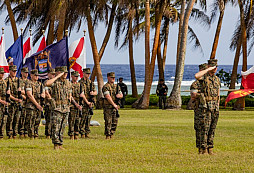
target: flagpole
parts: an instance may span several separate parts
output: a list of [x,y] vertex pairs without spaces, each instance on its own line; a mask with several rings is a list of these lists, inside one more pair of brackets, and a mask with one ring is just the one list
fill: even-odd
[[68,43],[68,30],[65,30],[66,43],[67,53],[67,64],[68,74],[69,80],[70,82],[71,75],[70,74],[70,70],[69,57]]
[[45,34],[45,30],[42,30],[43,36],[44,38]]
[[4,33],[4,27],[2,27],[2,36]]
[[[24,67],[23,66],[23,62],[24,64],[23,59],[24,61],[23,50],[23,28],[19,29],[21,30],[21,46],[22,56],[22,60],[21,67],[20,68]],[[17,73],[18,77],[20,77],[20,74]],[[20,72],[21,70],[18,71]]]

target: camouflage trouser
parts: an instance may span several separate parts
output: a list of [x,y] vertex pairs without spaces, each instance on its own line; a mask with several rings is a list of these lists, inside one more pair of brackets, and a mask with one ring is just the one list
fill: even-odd
[[114,134],[116,130],[118,121],[118,118],[116,116],[116,109],[111,108],[111,109],[104,108],[104,114],[105,126],[105,130],[104,134],[107,136],[110,136]]
[[89,109],[88,107],[84,107],[82,110],[82,116],[80,122],[80,127],[79,125],[80,130],[80,134],[84,135],[85,134],[89,134],[91,132],[90,129],[90,120],[91,122],[92,115],[89,115]]
[[9,116],[5,115],[4,114],[5,109],[4,106],[1,105],[0,110],[0,138],[3,138],[4,131],[6,127],[7,119],[7,117]]
[[26,127],[28,130],[28,136],[32,138],[33,137],[37,137],[39,136],[38,131],[39,126],[41,119],[41,112],[37,109],[26,109],[27,123],[27,127]]
[[7,119],[6,130],[7,132],[7,136],[17,136],[18,132],[18,128],[19,120],[21,112],[20,110],[19,112],[19,108],[17,104],[11,104],[9,107],[9,114]]
[[68,134],[69,136],[78,135],[79,135],[79,125],[80,119],[79,114],[79,110],[76,108],[71,107],[70,112],[68,119],[68,126],[69,124]]
[[201,128],[201,147],[204,148],[213,148],[214,142],[213,143],[215,132],[215,131],[219,117],[219,111],[213,110],[204,109],[204,111],[202,115]]
[[63,135],[64,131],[67,121],[69,113],[69,112],[62,113],[54,110],[52,112],[51,120],[52,136],[52,142],[53,144],[57,144],[62,145],[63,143]]
[[26,108],[24,107],[23,106],[19,121],[18,129],[18,133],[21,135],[26,134],[28,134],[28,132],[26,128],[26,125],[25,125],[27,122],[26,112]]
[[194,126],[196,137],[196,146],[197,148],[201,148],[201,130],[202,114],[202,109],[198,108],[195,108],[194,111]]
[[49,105],[46,105],[44,109],[45,111],[44,110],[45,114],[45,122],[46,120],[45,129],[45,135],[47,136],[51,136],[51,125],[50,121],[52,112],[51,109]]

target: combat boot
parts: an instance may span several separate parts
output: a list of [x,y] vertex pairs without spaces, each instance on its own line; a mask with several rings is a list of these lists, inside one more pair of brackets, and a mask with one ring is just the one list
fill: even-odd
[[200,147],[198,150],[198,154],[202,154],[202,149]]
[[78,139],[78,135],[75,135],[74,138],[76,141]]
[[215,155],[213,151],[213,148],[208,148],[208,154],[211,155]]
[[89,138],[89,134],[85,134],[85,138]]
[[11,137],[14,139],[16,139],[16,136]]
[[85,138],[85,135],[83,134],[82,133],[81,138]]
[[50,139],[50,136],[46,136],[46,139]]
[[113,139],[113,135],[111,135],[110,138]]
[[7,137],[10,139],[13,139],[12,136]]
[[24,134],[24,137],[27,138],[28,136],[28,134]]
[[207,155],[208,155],[208,153],[207,149],[202,149],[202,154]]
[[20,137],[18,138],[23,139],[24,137],[24,135],[22,134],[18,136]]
[[110,139],[110,136],[106,136],[106,140]]
[[61,150],[65,150],[65,147],[64,149],[62,145],[58,145],[59,149]]
[[58,144],[54,144],[54,149],[57,150],[59,149],[59,145]]
[[70,136],[70,140],[74,140],[74,136],[72,136],[74,135]]

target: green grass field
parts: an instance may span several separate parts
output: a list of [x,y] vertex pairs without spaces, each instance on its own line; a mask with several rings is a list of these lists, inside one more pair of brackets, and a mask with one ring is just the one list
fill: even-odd
[[70,141],[67,135],[67,129],[65,129],[64,150],[54,151],[52,142],[42,135],[44,131],[44,126],[40,127],[40,139],[36,140],[24,139],[18,139],[12,140],[4,139],[0,141],[0,172],[254,172],[254,112],[250,111],[239,112],[233,111],[221,111],[215,139],[215,156],[198,155],[195,146],[195,141],[193,125],[193,111],[173,111],[153,109],[151,110],[120,110],[121,116],[119,120],[119,125],[114,139],[110,140],[105,140],[103,115],[101,110],[96,110],[93,119],[101,123],[101,127],[92,127],[91,139],[80,139],[76,141]]

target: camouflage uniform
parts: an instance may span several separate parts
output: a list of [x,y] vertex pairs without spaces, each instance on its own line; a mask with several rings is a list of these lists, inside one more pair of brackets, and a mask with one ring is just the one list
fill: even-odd
[[[69,96],[71,93],[71,83],[67,80],[62,81],[59,77],[51,86],[52,90],[52,96],[51,103],[52,109],[51,124],[52,131],[51,129],[52,135],[52,143],[55,144],[62,145],[63,143],[63,135],[64,131],[67,121],[70,110],[69,101]],[[62,72],[68,72],[66,66],[63,67],[58,69]]]
[[[84,102],[83,103],[82,116],[80,122],[80,134],[83,135],[87,135],[91,132],[90,129],[90,123],[92,116],[90,111],[88,110],[91,109],[93,109],[93,107],[91,108]],[[88,79],[89,80],[87,80],[83,78],[79,81],[81,83],[83,87],[86,92],[85,91],[85,96],[87,99],[87,100],[91,102],[90,93],[91,91],[95,91],[95,87],[92,81]],[[83,70],[83,73],[90,73],[90,70],[91,69],[87,68]]]
[[[8,135],[11,139],[12,136],[17,136],[18,132],[18,127],[20,115],[21,113],[19,109],[19,103],[15,102],[16,101],[11,100],[11,103],[9,107],[9,114],[7,120],[6,128],[7,132],[7,137]],[[5,79],[6,83],[7,83],[8,79],[10,83],[10,92],[13,97],[18,98],[18,79],[19,78],[15,77],[12,79],[10,76]],[[13,71],[17,71],[17,67],[14,65],[13,65],[8,68]]]
[[[200,149],[201,147],[201,124],[203,116],[202,114],[203,114],[202,110],[204,105],[203,106],[203,102],[200,101],[201,97],[203,97],[203,94],[201,94],[201,83],[197,80],[192,83],[190,89],[192,94],[193,93],[197,93],[197,95],[194,101],[194,127],[196,135],[196,147]],[[204,64],[199,65],[199,71],[207,69],[207,65],[206,63]]]
[[[37,108],[32,102],[29,98],[27,98],[26,109],[27,122],[27,126],[26,127],[28,131],[28,135],[30,138],[37,137],[39,136],[38,131],[39,126],[41,119],[41,111],[37,109]],[[31,91],[33,96],[37,103],[41,105],[41,96],[41,90],[44,90],[40,88],[43,87],[42,83],[38,82],[40,81],[35,81],[29,80],[26,85],[25,90],[26,88],[26,92],[29,91]],[[32,70],[31,73],[32,74],[38,75],[38,71],[36,70]]]
[[[77,107],[73,104],[71,104],[70,109],[70,114],[68,120],[69,128],[68,135],[71,136],[78,136],[79,134],[79,121],[80,123],[79,111]],[[81,84],[77,82],[78,83],[73,83],[72,81],[72,96],[76,103],[79,103],[80,93],[80,86]],[[79,73],[75,71],[76,72],[72,72],[72,75],[79,77]]]
[[[213,148],[214,142],[213,143],[216,128],[219,116],[219,101],[220,95],[219,97],[220,83],[220,79],[215,75],[212,76],[207,73],[199,80],[201,84],[201,92],[204,93],[204,97],[206,102],[206,106],[204,106],[202,110],[203,112],[202,116],[203,114],[201,125],[201,147],[204,149],[208,148]],[[210,66],[217,65],[217,60],[209,60],[208,63]]]
[[[26,100],[23,100],[22,107],[22,109],[19,122],[18,129],[18,133],[21,135],[28,134],[28,132],[26,128],[27,126],[26,110]],[[25,90],[25,87],[27,83],[30,80],[28,79],[24,79],[20,78],[20,86],[22,90]],[[26,67],[24,68],[22,68],[21,71],[27,73],[28,73],[28,68]]]
[[[5,113],[5,106],[2,104],[0,104],[0,138],[3,138],[3,135],[7,120],[7,115],[3,114]],[[0,99],[2,100],[6,100],[6,92],[7,84],[5,80],[1,79],[0,82]],[[4,73],[4,69],[2,68],[0,68],[0,73]]]
[[[45,113],[44,112],[46,124],[45,125],[45,135],[47,136],[51,136],[51,123],[50,121],[52,113],[52,109],[50,104],[50,100],[47,99],[45,100],[46,102],[44,109]],[[52,95],[52,88],[50,87],[45,87],[45,90],[47,90],[50,95]],[[48,73],[56,74],[55,73],[55,69],[50,69]],[[44,85],[45,86],[45,85],[48,80],[45,80]]]
[[[118,118],[116,116],[116,112],[117,110],[110,104],[106,98],[103,101],[104,121],[105,119],[105,133],[103,133],[107,136],[111,136],[115,133],[117,126],[118,122]],[[115,84],[111,84],[108,82],[103,86],[102,91],[104,95],[104,96],[109,94],[114,102],[116,101],[117,85]],[[118,85],[118,92],[121,93],[120,87]],[[112,73],[107,74],[113,76],[114,76],[114,73],[110,72]]]

